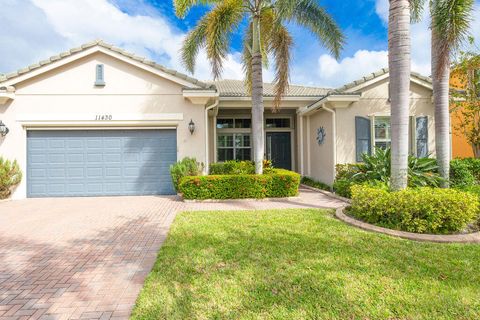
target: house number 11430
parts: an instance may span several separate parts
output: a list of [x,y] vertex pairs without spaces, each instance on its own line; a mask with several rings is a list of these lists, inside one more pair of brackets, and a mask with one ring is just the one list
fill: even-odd
[[95,120],[100,121],[105,121],[112,120],[112,115],[96,115],[95,118]]

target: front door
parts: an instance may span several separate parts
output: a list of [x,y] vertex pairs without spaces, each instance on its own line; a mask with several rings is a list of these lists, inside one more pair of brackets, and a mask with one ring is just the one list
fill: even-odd
[[276,168],[280,168],[290,170],[292,169],[291,152],[291,132],[266,132],[266,145],[267,159],[272,161],[273,166]]

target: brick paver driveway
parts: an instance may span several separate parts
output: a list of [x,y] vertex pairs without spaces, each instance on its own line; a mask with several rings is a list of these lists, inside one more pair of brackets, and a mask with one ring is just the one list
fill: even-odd
[[249,209],[314,207],[338,207],[344,203],[316,192],[302,190],[301,197],[288,201],[246,201],[218,203],[184,203],[173,197],[132,197],[33,199],[0,203],[0,319],[127,319],[145,279],[152,267],[159,249],[177,212],[184,210]]

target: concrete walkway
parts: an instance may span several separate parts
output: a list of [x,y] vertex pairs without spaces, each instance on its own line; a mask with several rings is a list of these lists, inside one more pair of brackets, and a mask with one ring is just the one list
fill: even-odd
[[0,202],[0,319],[127,319],[144,282],[154,263],[159,249],[166,237],[170,226],[177,212],[189,210],[236,210],[302,208],[337,208],[345,203],[318,192],[302,189],[299,198],[287,200],[261,201],[232,201],[209,203],[185,203],[174,197],[135,197],[34,199]]

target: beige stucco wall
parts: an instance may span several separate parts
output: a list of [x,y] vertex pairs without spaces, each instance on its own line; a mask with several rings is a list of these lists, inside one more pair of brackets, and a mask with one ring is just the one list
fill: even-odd
[[[16,96],[14,101],[0,107],[0,119],[10,128],[10,132],[4,139],[0,138],[0,155],[10,159],[17,159],[25,175],[23,180],[14,193],[13,198],[22,198],[26,196],[26,138],[29,127],[25,127],[19,120],[40,117],[45,120],[54,119],[60,122],[49,126],[61,127],[61,121],[66,123],[64,129],[70,129],[72,121],[80,128],[101,128],[115,126],[134,129],[140,127],[168,128],[177,127],[177,159],[187,156],[195,157],[201,161],[205,161],[205,143],[204,106],[190,104],[182,95],[182,85],[174,82],[102,53],[95,53],[16,85]],[[100,63],[104,65],[106,86],[102,88],[95,87],[95,66]],[[94,122],[95,115],[111,114],[114,120],[103,122]],[[196,130],[192,136],[188,130],[188,124],[191,118],[195,122]],[[162,120],[165,114],[176,114],[181,120]],[[151,122],[128,120],[138,120],[145,116],[152,118]],[[115,121],[122,118],[122,122]]]
[[[372,86],[362,90],[362,98],[348,107],[336,109],[337,141],[336,140],[337,150],[337,163],[355,163],[355,116],[369,117],[373,115],[390,115],[390,104],[388,101],[388,79],[385,80]],[[410,97],[411,101],[410,108],[410,116],[428,116],[429,135],[429,153],[435,154],[434,110],[431,98],[432,92],[428,89],[412,82]]]
[[[336,127],[336,161],[333,160],[333,119],[330,113],[322,109],[303,117],[303,174],[330,185],[334,180],[334,164],[349,163],[355,163],[356,144],[355,137],[355,116],[371,117],[372,115],[381,116],[388,116],[390,112],[390,104],[388,100],[388,78],[358,90],[362,92],[360,100],[345,107],[337,103],[327,103],[327,107],[335,111]],[[435,153],[434,110],[431,98],[432,91],[424,87],[412,82],[411,87],[411,95],[410,116],[428,116],[428,123],[429,151],[433,156]],[[326,129],[326,140],[324,145],[319,146],[316,140],[317,129],[322,126]],[[301,138],[300,130],[298,140],[300,145]]]
[[[309,129],[310,131],[308,143],[310,144],[310,160],[309,171],[307,175],[321,182],[332,185],[335,177],[334,172],[333,131],[333,115],[327,111],[321,110],[308,118],[310,122]],[[319,145],[317,139],[317,128],[324,127],[326,134],[324,144]]]

